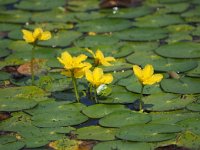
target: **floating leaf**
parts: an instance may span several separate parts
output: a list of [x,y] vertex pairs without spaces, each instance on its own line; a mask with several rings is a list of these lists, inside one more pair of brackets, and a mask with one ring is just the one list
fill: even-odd
[[187,109],[195,112],[200,112],[200,104],[198,103],[193,103],[189,105],[186,107]]
[[[101,119],[100,118],[99,124],[103,126],[110,127],[120,127],[128,125],[143,123],[147,123],[147,122],[151,121],[151,117],[147,114],[140,113],[126,110],[127,111],[123,110],[125,111],[121,110],[118,110],[118,111],[111,113],[107,115]],[[124,121],[121,121],[122,120]]]

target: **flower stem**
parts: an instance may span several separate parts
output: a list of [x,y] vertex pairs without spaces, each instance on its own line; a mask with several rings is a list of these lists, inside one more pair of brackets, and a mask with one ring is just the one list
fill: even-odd
[[79,103],[80,101],[80,97],[79,96],[77,83],[76,79],[72,73],[72,80],[73,84],[76,97],[77,102]]
[[94,95],[95,103],[98,103],[97,96],[96,88],[94,87],[93,86],[94,91]]
[[142,86],[139,98],[139,110],[140,112],[143,108],[143,105],[142,107],[143,103],[142,99],[143,95],[144,85],[142,85]]
[[31,53],[31,67],[30,65],[31,69],[31,75],[32,85],[36,84],[34,83],[35,79],[34,68],[34,63],[35,55],[35,51],[34,53],[35,49],[36,43],[34,43],[33,46]]

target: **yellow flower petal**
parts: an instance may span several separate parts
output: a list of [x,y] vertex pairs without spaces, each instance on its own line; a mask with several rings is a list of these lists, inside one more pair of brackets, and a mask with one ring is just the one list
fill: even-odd
[[67,76],[67,77],[71,77],[71,72],[69,71],[62,71],[61,74]]
[[143,76],[142,75],[142,70],[139,66],[135,65],[133,65],[133,71],[136,77],[141,81]]
[[104,84],[108,84],[112,82],[113,81],[113,77],[112,74],[105,74],[102,79],[102,81]]
[[93,51],[87,48],[84,49],[87,50],[91,55],[92,53],[92,55],[95,59],[96,57]]
[[111,62],[112,61],[116,61],[114,57],[108,57],[104,58],[107,59],[105,60]]
[[163,75],[161,74],[156,74],[152,75],[149,79],[144,81],[143,84],[146,85],[152,85],[152,84],[160,82],[163,78]]
[[43,32],[44,31],[40,28],[36,28],[33,33],[33,37],[36,39],[40,38]]
[[40,40],[49,40],[51,37],[51,32],[47,31],[43,32],[39,39]]
[[99,50],[97,50],[95,54],[97,59],[99,59],[101,61],[103,58],[104,60],[104,56],[103,53]]
[[93,73],[89,70],[88,70],[85,72],[86,78],[89,82],[93,83]]
[[151,77],[153,75],[154,71],[153,66],[148,64],[144,67],[144,68],[142,72],[143,75],[143,79],[147,79]]
[[60,57],[57,57],[57,58],[60,62],[61,63],[65,66],[66,69],[71,69],[73,67],[72,64],[72,59],[71,55],[67,52],[63,52],[61,55],[61,59]]
[[33,36],[32,32],[31,32],[27,30],[22,30],[23,35],[23,39],[28,43],[32,43],[35,42],[35,38]]

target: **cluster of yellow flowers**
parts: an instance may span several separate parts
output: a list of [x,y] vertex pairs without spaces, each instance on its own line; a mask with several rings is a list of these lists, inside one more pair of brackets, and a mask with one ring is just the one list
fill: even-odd
[[[76,57],[72,57],[67,51],[62,53],[61,57],[57,57],[60,63],[64,65],[64,69],[61,73],[66,76],[71,77],[73,82],[76,96],[78,103],[79,101],[79,96],[77,88],[76,78],[81,78],[85,76],[88,82],[96,89],[101,85],[104,84],[108,84],[112,82],[113,78],[112,74],[104,74],[103,69],[98,67],[100,65],[106,66],[110,66],[113,65],[109,62],[113,62],[116,61],[115,58],[111,57],[105,57],[101,50],[98,49],[95,53],[91,50],[87,48],[86,47],[86,51],[87,51],[93,56],[94,60],[94,68],[90,63],[86,62],[83,62],[87,59],[87,55],[82,54]],[[141,84],[142,84],[142,89],[141,94],[142,96],[144,86],[147,85],[151,85],[155,83],[159,82],[162,80],[163,76],[162,74],[154,74],[154,69],[152,65],[148,64],[143,68],[145,69],[141,69],[138,65],[133,65],[133,71],[135,75],[138,79]],[[35,44],[38,40],[47,40],[51,38],[51,34],[48,30],[44,32],[41,28],[36,28],[33,32],[26,30],[22,30],[24,39],[27,43],[31,43]]]

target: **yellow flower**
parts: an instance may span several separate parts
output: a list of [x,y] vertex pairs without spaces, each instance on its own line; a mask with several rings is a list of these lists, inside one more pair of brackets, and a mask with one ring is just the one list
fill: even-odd
[[28,30],[24,30],[24,28],[22,31],[23,35],[23,39],[28,43],[33,43],[37,41],[38,40],[49,40],[51,37],[51,33],[49,31],[45,31],[45,33],[41,28],[37,28],[32,32]]
[[104,57],[103,53],[101,53],[103,52],[98,49],[94,55],[94,52],[93,51],[87,48],[86,49],[87,51],[92,54],[95,60],[95,65],[98,66],[99,65],[110,66],[112,65],[108,62],[116,61],[114,57]]
[[68,52],[63,52],[61,55],[61,57],[57,57],[58,61],[64,65],[65,71],[64,71],[61,73],[69,77],[75,76],[73,77],[77,78],[81,78],[85,75],[85,71],[91,68],[92,66],[91,64],[86,62],[81,62],[87,59],[87,56],[83,54],[80,55],[76,57],[72,57]]
[[86,79],[95,87],[97,88],[98,87],[102,84],[108,84],[112,82],[113,81],[113,77],[112,74],[104,74],[102,69],[100,68],[95,68],[93,72],[89,70],[87,70],[85,76],[86,74]]
[[160,82],[162,80],[163,76],[162,74],[154,74],[154,69],[152,65],[147,64],[144,68],[145,69],[142,69],[138,66],[137,65],[133,65],[133,71],[135,75],[143,85],[151,85],[155,83]]

